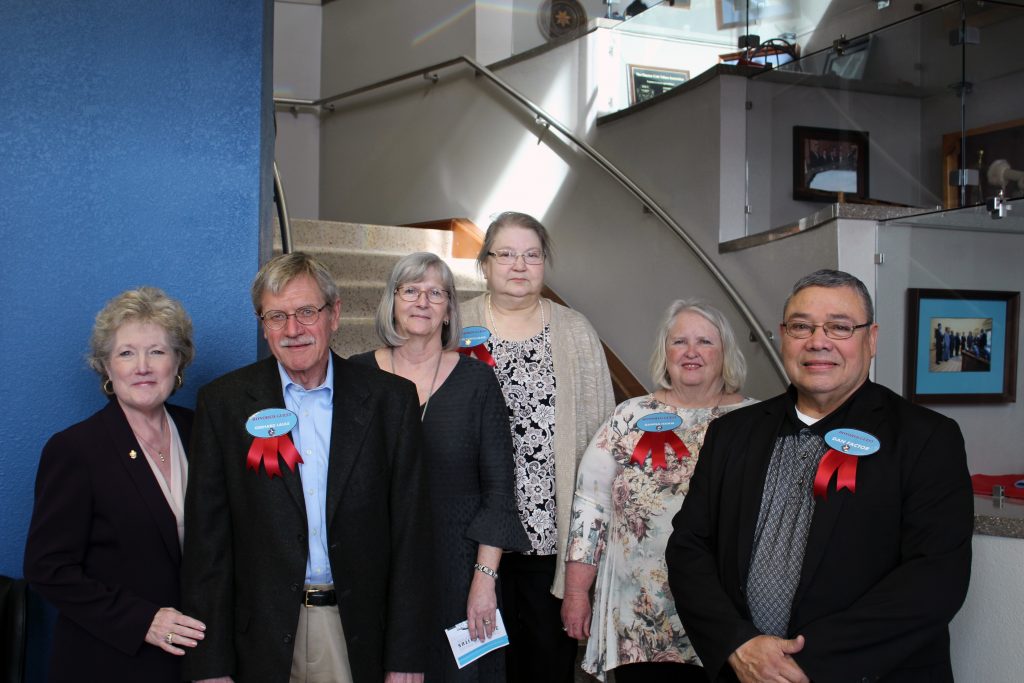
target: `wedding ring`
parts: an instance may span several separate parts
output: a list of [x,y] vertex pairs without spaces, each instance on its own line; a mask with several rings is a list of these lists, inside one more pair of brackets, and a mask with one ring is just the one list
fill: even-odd
[[484,619],[483,622],[484,625],[490,625],[491,621],[487,619]]
[[173,643],[173,638],[174,634],[172,632],[168,632],[165,637],[165,640],[169,645]]

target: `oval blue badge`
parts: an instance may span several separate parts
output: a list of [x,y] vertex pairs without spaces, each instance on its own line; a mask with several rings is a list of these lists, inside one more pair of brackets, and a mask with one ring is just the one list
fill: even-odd
[[281,436],[291,431],[297,425],[297,416],[289,410],[280,408],[272,408],[258,411],[248,418],[246,422],[246,429],[248,433],[257,438],[263,438]]
[[864,456],[872,454],[878,451],[880,447],[880,441],[871,434],[851,428],[840,428],[829,431],[825,436],[826,443],[833,449],[842,453],[858,456]]
[[662,432],[677,429],[682,423],[682,419],[676,414],[663,412],[651,414],[637,420],[636,426],[643,431],[648,432]]
[[1024,489],[1024,479],[1020,480],[1018,480],[1014,483],[1014,487],[1018,489]]
[[487,328],[479,326],[471,326],[463,329],[460,341],[460,347],[465,348],[469,348],[483,344],[488,340],[491,334]]

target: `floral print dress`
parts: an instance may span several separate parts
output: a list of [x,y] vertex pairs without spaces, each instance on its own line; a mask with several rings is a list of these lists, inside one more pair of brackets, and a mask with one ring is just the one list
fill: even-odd
[[[622,402],[594,437],[584,455],[579,469],[566,560],[598,565],[590,638],[582,665],[584,670],[605,681],[605,672],[622,665],[643,662],[700,663],[680,622],[669,586],[664,550],[672,530],[672,519],[681,507],[708,424],[720,414],[757,402],[750,399],[720,408],[678,409],[648,395]],[[642,466],[631,463],[632,453],[643,433],[636,424],[639,419],[655,413],[674,413],[683,420],[675,431],[691,455],[680,459],[667,447],[665,469],[652,469],[653,454],[646,456]]]

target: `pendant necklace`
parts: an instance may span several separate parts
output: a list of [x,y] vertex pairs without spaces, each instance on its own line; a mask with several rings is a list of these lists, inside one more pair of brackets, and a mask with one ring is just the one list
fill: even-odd
[[[434,392],[444,351],[443,348],[438,357],[429,391],[424,404],[421,414],[421,422],[424,420],[431,397]],[[394,358],[395,354],[394,347],[389,347],[390,370],[392,374],[398,375],[395,369]]]

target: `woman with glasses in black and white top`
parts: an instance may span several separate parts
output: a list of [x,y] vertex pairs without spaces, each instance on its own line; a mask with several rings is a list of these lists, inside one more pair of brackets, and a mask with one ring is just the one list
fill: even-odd
[[350,358],[414,381],[419,395],[423,428],[423,453],[427,471],[434,537],[432,567],[434,584],[429,587],[435,598],[431,657],[425,681],[496,681],[505,679],[504,655],[498,650],[459,670],[442,630],[467,619],[470,637],[478,640],[491,635],[496,625],[498,572],[503,550],[523,550],[529,545],[517,513],[513,489],[512,443],[504,400],[494,374],[486,364],[455,352],[461,331],[453,276],[447,265],[434,254],[419,252],[402,258],[394,268],[377,311],[376,330],[385,346]]
[[490,336],[482,343],[490,355],[507,404],[515,452],[516,496],[521,520],[531,541],[529,551],[506,556],[503,562],[503,591],[505,623],[509,631],[508,661],[510,681],[571,681],[578,643],[565,634],[560,614],[564,585],[564,559],[578,463],[593,434],[614,408],[612,387],[603,350],[597,334],[582,314],[542,297],[545,267],[551,256],[550,239],[544,225],[527,214],[506,211],[490,224],[477,260],[487,283],[487,293],[461,306],[465,325],[487,328]]

